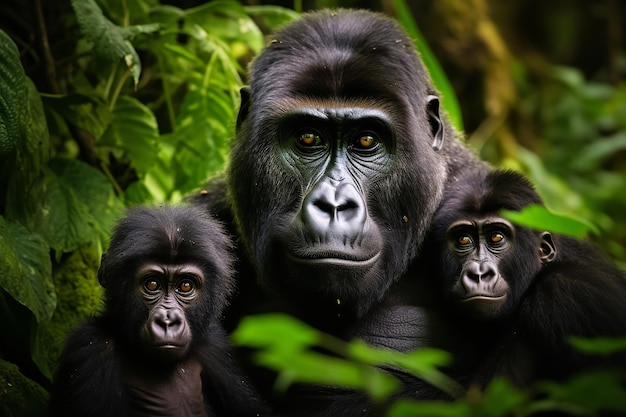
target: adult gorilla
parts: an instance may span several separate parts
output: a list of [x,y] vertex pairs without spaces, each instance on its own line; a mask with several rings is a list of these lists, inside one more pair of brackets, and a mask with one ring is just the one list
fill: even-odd
[[244,89],[227,179],[228,197],[224,196],[223,183],[216,179],[194,201],[235,220],[240,241],[260,283],[273,297],[270,310],[285,310],[340,336],[353,333],[354,323],[384,299],[392,283],[398,280],[418,251],[447,181],[483,165],[455,138],[455,132],[440,111],[438,97],[408,37],[393,20],[368,11],[342,10],[311,13],[280,31],[251,66],[249,89]]
[[470,171],[488,168],[457,140],[455,132],[441,112],[437,95],[409,37],[393,20],[368,11],[342,10],[311,13],[280,31],[251,66],[250,88],[242,90],[242,102],[226,182],[215,180],[194,200],[233,223],[244,253],[239,273],[241,293],[227,318],[235,322],[241,315],[262,311],[284,311],[301,318],[323,330],[340,337],[362,337],[372,343],[399,349],[411,349],[419,344],[420,311],[407,304],[393,284],[399,282],[410,261],[416,257],[447,182]]

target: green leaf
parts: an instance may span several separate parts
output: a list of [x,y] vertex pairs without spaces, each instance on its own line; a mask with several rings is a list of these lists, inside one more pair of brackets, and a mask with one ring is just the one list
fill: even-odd
[[363,390],[377,400],[385,399],[398,388],[399,383],[394,377],[368,364],[322,354],[308,350],[316,346],[328,347],[323,343],[323,339],[332,339],[335,346],[338,342],[296,319],[284,314],[266,314],[245,317],[231,336],[232,341],[237,345],[260,349],[255,356],[257,363],[280,373],[275,385],[278,390],[284,390],[291,384],[296,382],[339,386]]
[[268,349],[256,354],[257,362],[262,365],[279,372],[275,388],[283,392],[293,382],[303,383],[338,386],[360,390],[368,393],[375,401],[381,401],[387,398],[400,387],[400,383],[395,378],[377,368],[314,352],[296,350]]
[[348,356],[354,360],[376,366],[385,365],[392,365],[402,368],[410,373],[447,393],[454,398],[459,398],[465,393],[465,389],[443,373],[437,369],[450,363],[452,359],[451,355],[447,352],[436,349],[424,348],[406,353],[372,347],[359,340],[352,340],[348,346]]
[[235,105],[230,95],[212,85],[203,88],[194,85],[184,98],[177,120],[178,127],[174,134],[175,146],[176,150],[173,155],[174,163],[180,170],[177,174],[175,187],[179,190],[188,192],[197,187],[200,179],[207,178],[222,170],[228,157],[228,145],[230,137],[234,134],[233,130],[234,122],[236,116]]
[[435,87],[440,93],[440,100],[452,123],[458,131],[463,131],[463,122],[461,110],[454,91],[448,78],[425,40],[413,18],[405,0],[393,0],[397,14],[397,18],[408,33],[411,38],[413,38],[422,60],[429,73]]
[[52,269],[48,245],[40,235],[31,232],[19,223],[0,217],[0,255],[2,259],[0,263],[0,287],[32,312],[38,323],[44,322],[50,319],[56,306],[56,296],[52,279]]
[[94,0],[72,0],[71,3],[77,18],[81,32],[89,42],[93,43],[93,54],[98,58],[111,63],[123,60],[133,77],[135,85],[137,85],[141,71],[141,63],[135,50],[131,43],[124,38],[130,32],[125,32],[105,17],[100,8]]
[[402,399],[394,403],[386,415],[388,417],[453,417],[470,416],[472,415],[470,407],[467,403],[461,402],[449,402],[451,403],[428,401],[418,401],[406,399]]
[[28,102],[27,98],[28,94],[27,79],[21,63],[17,48],[12,40],[4,31],[0,30],[0,55],[2,58],[0,61],[0,155],[7,153],[14,149],[17,142],[21,135],[21,115],[27,111]]
[[131,96],[120,96],[113,110],[111,122],[97,146],[106,146],[122,150],[129,158],[132,166],[136,169],[138,174],[142,176],[151,169],[157,158],[158,152],[157,142],[159,137],[158,125],[155,116],[149,108]]
[[77,127],[89,132],[97,140],[102,136],[110,123],[111,119],[111,112],[107,103],[97,96],[90,97],[83,93],[76,93],[67,95],[44,95],[42,98],[47,110],[57,113],[65,120]]
[[502,416],[517,415],[516,411],[522,409],[528,402],[528,394],[512,385],[508,380],[500,378],[496,378],[489,383],[479,404],[482,411],[481,415],[498,416]]
[[220,1],[219,0],[203,4],[185,11],[185,29],[189,30],[189,26],[195,26],[196,31],[199,27],[208,34],[223,41],[229,42],[239,40],[244,41],[246,45],[256,52],[260,51],[264,44],[262,32],[246,12],[244,8],[240,3],[232,1]]
[[133,23],[138,20],[144,20],[151,9],[159,4],[159,0],[134,0],[130,1],[126,0],[98,0],[98,3],[106,13],[112,20],[121,24],[126,25],[129,23]]
[[317,331],[294,318],[283,314],[265,314],[261,315],[244,317],[235,331],[231,335],[232,342],[238,345],[247,346],[256,348],[280,346],[280,350],[299,350],[316,345],[319,340],[319,335]]
[[626,338],[594,338],[590,339],[577,337],[572,337],[568,340],[576,349],[584,353],[591,354],[597,354],[608,355],[622,352],[626,352]]
[[250,15],[254,17],[255,21],[262,22],[261,26],[269,28],[273,31],[282,26],[299,18],[300,14],[290,9],[278,6],[266,5],[262,5],[258,6],[245,6],[244,9]]
[[41,174],[28,189],[11,188],[7,201],[7,211],[14,218],[18,219],[31,230],[36,230],[53,249],[62,252],[70,252],[81,246],[103,239],[115,215],[119,202],[112,198],[112,187],[103,174],[81,161],[70,159],[50,160],[50,165],[43,170]]
[[546,382],[538,384],[538,388],[547,394],[548,398],[542,406],[544,410],[559,411],[575,410],[581,415],[599,415],[598,411],[611,411],[619,415],[626,413],[626,377],[622,369],[622,372],[606,371],[594,371],[577,374],[565,383]]
[[90,166],[78,160],[57,158],[50,161],[49,166],[63,184],[70,189],[78,201],[85,207],[88,214],[84,219],[91,229],[96,231],[97,235],[91,235],[91,242],[95,236],[99,236],[103,245],[108,241],[109,233],[115,223],[123,213],[124,207],[120,200],[116,197],[112,186],[104,174]]
[[50,247],[61,252],[69,252],[90,241],[94,231],[88,224],[87,220],[89,215],[87,208],[78,200],[70,188],[65,185],[51,170],[45,169],[29,191],[23,198],[26,202],[28,210],[24,215],[25,223],[30,230],[36,230],[46,241]]
[[589,231],[598,232],[594,226],[584,221],[567,216],[554,213],[550,211],[544,206],[534,204],[525,207],[519,212],[504,210],[501,211],[501,215],[506,218],[519,225],[529,227],[537,230],[558,233],[578,238],[582,238],[586,236]]

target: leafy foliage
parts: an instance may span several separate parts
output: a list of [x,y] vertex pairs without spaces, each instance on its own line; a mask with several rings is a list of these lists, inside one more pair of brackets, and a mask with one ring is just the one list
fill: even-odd
[[557,212],[570,213],[598,227],[597,240],[618,261],[626,261],[626,195],[623,191],[626,178],[623,155],[626,151],[626,83],[612,85],[604,82],[586,80],[577,69],[562,67],[551,67],[538,87],[529,73],[521,76],[520,86],[524,99],[519,108],[524,122],[541,126],[541,136],[536,151],[541,154],[541,160],[535,153],[522,149],[518,152],[520,166],[528,173],[549,207]]
[[520,225],[540,230],[545,230],[571,236],[577,238],[584,238],[591,229],[597,232],[597,228],[593,225],[572,217],[554,213],[545,207],[540,205],[530,205],[525,207],[519,212],[504,210],[501,213],[504,217]]
[[[66,296],[67,280],[53,281],[53,270],[69,270],[78,275],[93,276],[97,265],[80,263],[85,270],[67,269],[66,263],[81,253],[93,253],[96,259],[106,245],[111,227],[127,205],[155,201],[175,201],[200,186],[205,179],[222,169],[227,157],[227,141],[232,135],[244,70],[241,63],[259,51],[264,43],[263,34],[251,16],[264,24],[283,23],[296,17],[295,13],[279,7],[255,7],[248,10],[238,2],[216,1],[188,9],[162,5],[156,0],[121,1],[117,0],[72,0],[72,18],[59,20],[67,32],[77,32],[76,40],[60,61],[45,63],[58,69],[48,81],[52,92],[40,93],[25,72],[16,43],[0,29],[0,185],[0,309],[7,318],[1,326],[3,334],[16,333],[0,343],[0,352],[20,352],[23,356],[10,355],[19,365],[38,369],[34,376],[44,382],[52,377],[59,346],[69,328],[98,308],[92,297]],[[53,318],[67,321],[64,327],[49,323]],[[43,53],[40,61],[53,59]],[[73,309],[77,314],[64,314]]]
[[[388,417],[446,416],[455,417],[484,417],[527,416],[545,413],[550,414],[591,416],[600,411],[626,413],[626,370],[599,370],[580,374],[563,383],[540,381],[528,390],[520,390],[504,379],[495,379],[483,390],[475,386],[465,390],[438,369],[450,362],[449,354],[435,349],[422,349],[404,354],[389,350],[372,348],[357,340],[345,342],[320,332],[293,318],[278,313],[245,317],[233,334],[233,343],[257,349],[256,362],[279,373],[275,387],[283,392],[290,384],[299,382],[347,387],[365,392],[377,403],[387,400],[401,386],[392,373],[383,372],[382,366],[391,366],[441,389],[457,401],[447,402],[401,399],[393,402],[387,413]],[[588,353],[607,353],[626,352],[626,340],[598,339],[576,339],[573,343]]]

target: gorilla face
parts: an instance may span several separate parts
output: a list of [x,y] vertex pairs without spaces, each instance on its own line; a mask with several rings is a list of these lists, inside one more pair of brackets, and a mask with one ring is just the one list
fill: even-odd
[[236,142],[232,150],[229,172],[229,185],[236,218],[245,245],[258,271],[261,282],[295,304],[305,299],[339,303],[359,316],[379,299],[415,255],[441,196],[446,174],[444,158],[438,153],[443,141],[444,125],[439,115],[437,98],[431,95],[428,78],[406,36],[393,21],[370,12],[339,11],[312,14],[284,29],[256,60],[252,68],[250,90],[243,90]]
[[436,264],[445,294],[454,309],[459,309],[463,318],[481,322],[509,319],[510,314],[517,310],[536,276],[543,267],[556,259],[557,251],[551,233],[514,225],[499,214],[502,209],[517,211],[530,204],[540,204],[541,200],[530,182],[523,176],[514,172],[496,170],[486,173],[467,176],[448,188],[445,193],[440,207],[434,218],[432,229],[435,241],[435,251],[440,257]]

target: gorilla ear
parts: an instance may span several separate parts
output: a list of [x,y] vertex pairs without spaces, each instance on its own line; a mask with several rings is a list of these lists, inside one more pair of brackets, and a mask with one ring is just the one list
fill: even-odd
[[557,250],[554,244],[551,233],[547,232],[542,232],[540,235],[541,240],[540,249],[540,258],[541,262],[545,265],[545,264],[550,263],[554,261],[557,255]]
[[433,137],[433,141],[432,146],[435,151],[439,151],[443,145],[445,133],[444,128],[444,124],[440,116],[439,109],[440,105],[438,97],[430,94],[427,98],[427,113],[429,118],[429,122],[431,126],[431,130]]
[[245,86],[240,89],[240,93],[241,103],[236,122],[236,127],[237,131],[240,129],[241,125],[248,115],[250,103],[250,90],[248,86]]
[[106,269],[105,265],[106,259],[106,253],[103,253],[101,257],[100,268],[99,266],[98,273],[98,280],[101,286],[105,288],[107,283],[105,278],[106,276]]

